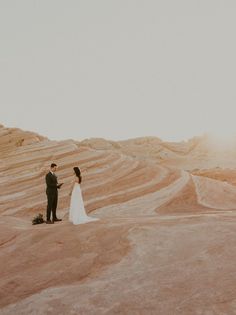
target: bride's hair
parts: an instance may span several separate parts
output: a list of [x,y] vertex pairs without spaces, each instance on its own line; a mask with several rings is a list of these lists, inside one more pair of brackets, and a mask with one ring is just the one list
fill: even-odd
[[79,179],[79,183],[83,182],[82,181],[81,172],[79,168],[80,167],[74,167],[73,169],[75,173],[75,174]]

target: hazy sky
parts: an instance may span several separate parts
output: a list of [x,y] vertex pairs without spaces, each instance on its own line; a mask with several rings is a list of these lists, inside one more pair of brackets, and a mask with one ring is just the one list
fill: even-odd
[[102,137],[116,140],[144,136],[158,136],[165,140],[182,140],[210,131],[226,135],[236,132],[236,0],[92,0],[37,0],[0,0],[0,123],[10,127],[17,127],[38,132],[53,139],[73,138],[80,140],[92,137]]

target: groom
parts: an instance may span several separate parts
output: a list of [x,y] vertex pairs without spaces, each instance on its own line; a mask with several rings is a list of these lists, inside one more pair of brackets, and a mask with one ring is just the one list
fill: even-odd
[[[55,172],[57,169],[57,165],[54,163],[52,163],[50,169],[45,178],[47,187],[46,189],[47,199],[47,219],[46,223],[48,224],[52,224],[56,221],[62,221],[62,220],[57,218],[56,213],[57,204],[58,200],[58,190],[62,185],[64,183],[58,184],[57,179],[57,175],[56,177]],[[51,214],[52,212],[52,221],[50,220]]]

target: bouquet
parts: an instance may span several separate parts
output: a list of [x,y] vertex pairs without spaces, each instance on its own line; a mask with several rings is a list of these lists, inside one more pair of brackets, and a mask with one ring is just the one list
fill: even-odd
[[43,214],[40,213],[32,219],[32,223],[33,225],[40,224],[44,223],[45,222],[43,218]]

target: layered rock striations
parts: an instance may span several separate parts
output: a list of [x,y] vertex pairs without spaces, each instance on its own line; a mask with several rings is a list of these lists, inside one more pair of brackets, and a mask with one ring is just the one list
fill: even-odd
[[[0,314],[178,314],[236,314],[236,292],[235,288],[236,272],[234,261],[236,257],[235,218],[236,200],[236,155],[234,147],[227,151],[213,148],[206,137],[197,137],[186,142],[168,143],[154,137],[146,137],[117,142],[100,139],[53,141],[34,133],[5,127],[0,125]],[[34,215],[46,211],[45,175],[51,162],[58,163],[58,179],[64,184],[59,192],[58,216],[64,221],[49,225],[43,224],[34,226],[30,223]],[[68,222],[68,213],[74,165],[81,168],[83,181],[81,185],[86,211],[101,220],[76,226]]]

